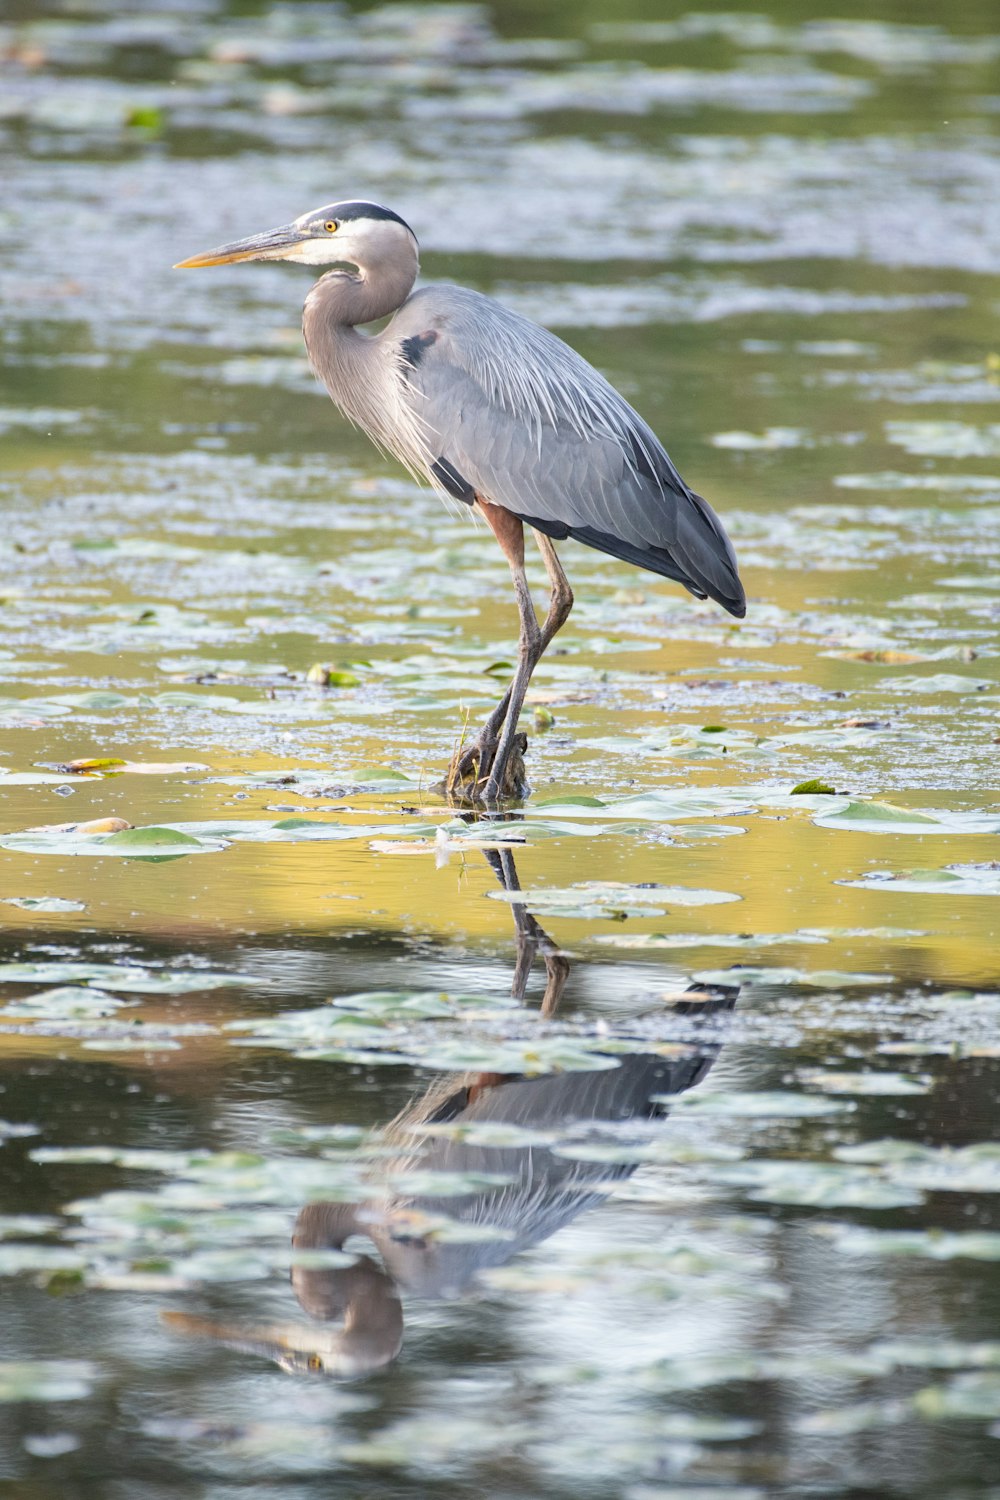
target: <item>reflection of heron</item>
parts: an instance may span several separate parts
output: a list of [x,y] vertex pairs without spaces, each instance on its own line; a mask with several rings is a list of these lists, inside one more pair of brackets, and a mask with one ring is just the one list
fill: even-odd
[[[569,537],[681,583],[699,598],[712,597],[736,617],[745,614],[745,598],[730,540],[709,504],[686,486],[653,432],[613,387],[583,358],[554,335],[490,298],[457,286],[433,286],[411,293],[418,270],[418,242],[407,224],[391,210],[368,202],[338,202],[305,214],[290,224],[189,258],[179,265],[193,268],[258,259],[345,267],[323,275],[306,298],[303,329],[310,362],[340,409],[378,444],[443,493],[477,510],[491,526],[511,568],[520,619],[518,665],[512,684],[474,743],[463,748],[449,771],[448,786],[489,802],[520,789],[523,778],[517,724],[531,672],[572,607],[573,595],[551,542]],[[552,586],[548,614],[539,627],[525,574],[523,524],[532,527]],[[371,338],[358,334],[357,327],[395,313],[388,326]]]
[[[479,1273],[540,1242],[606,1196],[608,1183],[631,1175],[635,1160],[588,1160],[585,1152],[561,1155],[558,1139],[572,1126],[655,1119],[669,1113],[662,1099],[700,1083],[723,1043],[716,1029],[680,1053],[637,1052],[617,1055],[617,1066],[603,1070],[531,1076],[491,1073],[443,1076],[388,1126],[384,1135],[399,1146],[392,1192],[382,1192],[363,1203],[313,1202],[299,1212],[292,1239],[295,1252],[339,1250],[351,1235],[364,1235],[378,1248],[383,1266],[361,1254],[347,1267],[294,1265],[291,1283],[304,1310],[323,1323],[342,1318],[343,1328],[312,1328],[292,1324],[239,1330],[182,1313],[166,1314],[174,1328],[215,1339],[241,1351],[266,1355],[287,1369],[354,1375],[385,1366],[395,1358],[402,1343],[403,1317],[398,1288],[426,1297],[453,1297],[475,1285]],[[553,1016],[570,966],[531,914],[514,905],[518,954],[513,989],[522,998],[533,956],[540,952],[548,975],[542,1015]],[[736,987],[694,987],[674,1001],[677,1012],[711,1016],[728,1013],[736,1002]],[[479,1177],[480,1182],[462,1195],[406,1194],[406,1171]],[[517,875],[509,849],[486,854],[504,889],[517,889]],[[490,1143],[489,1131],[497,1127],[528,1131],[535,1137],[529,1144]],[[443,1221],[453,1232],[440,1234]]]

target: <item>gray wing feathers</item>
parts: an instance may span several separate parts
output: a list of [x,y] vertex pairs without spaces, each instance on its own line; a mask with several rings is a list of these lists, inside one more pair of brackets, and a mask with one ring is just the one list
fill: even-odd
[[401,367],[411,401],[436,457],[445,457],[480,494],[556,536],[579,535],[581,540],[685,583],[696,593],[710,595],[734,612],[743,612],[744,598],[732,546],[711,506],[687,488],[655,435],[617,391],[575,351],[552,334],[489,298],[462,288],[432,287],[411,296],[387,332],[402,338],[433,327],[437,335],[415,366]]

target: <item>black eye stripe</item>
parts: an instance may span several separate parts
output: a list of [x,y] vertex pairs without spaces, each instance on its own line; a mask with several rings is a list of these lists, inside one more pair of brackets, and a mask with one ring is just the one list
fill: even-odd
[[336,222],[340,228],[352,220],[390,220],[400,224],[412,234],[412,229],[399,215],[381,205],[361,200],[354,200],[329,204],[316,211],[315,217],[322,222]]

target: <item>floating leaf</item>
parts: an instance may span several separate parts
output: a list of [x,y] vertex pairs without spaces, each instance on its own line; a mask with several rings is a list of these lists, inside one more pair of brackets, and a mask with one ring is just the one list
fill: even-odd
[[52,1360],[0,1361],[0,1402],[13,1403],[19,1402],[72,1401],[85,1399],[92,1394],[100,1378],[99,1367],[91,1361],[75,1359]]
[[159,861],[195,854],[218,852],[226,847],[225,840],[199,838],[175,828],[155,826],[138,828],[117,826],[121,820],[102,820],[103,826],[82,824],[61,825],[0,836],[0,846],[11,850],[34,854],[115,856]]
[[905,693],[934,695],[942,693],[963,694],[981,693],[997,687],[996,683],[988,679],[980,679],[949,673],[938,673],[925,676],[897,677],[889,678],[880,683],[881,687]]
[[892,1096],[924,1095],[933,1087],[933,1079],[927,1075],[903,1074],[885,1071],[860,1073],[838,1072],[815,1069],[800,1069],[797,1076],[803,1084],[829,1094]]
[[37,960],[20,962],[0,962],[0,983],[96,984],[105,989],[129,992],[168,995],[205,991],[221,987],[255,982],[248,976],[200,968],[162,967],[156,968],[124,964],[107,964],[68,960]]
[[55,897],[10,897],[4,898],[4,904],[9,904],[25,910],[34,911],[42,913],[61,913],[81,911],[85,909],[85,902]]
[[693,976],[701,984],[748,984],[764,986],[800,986],[809,988],[837,990],[846,988],[867,987],[886,982],[890,976],[867,973],[857,973],[827,970],[809,972],[794,968],[769,968],[735,965],[729,969],[700,971]]
[[728,1092],[700,1089],[681,1095],[658,1095],[652,1097],[686,1114],[746,1119],[765,1118],[802,1118],[823,1117],[848,1110],[852,1107],[839,1101],[819,1099],[809,1095],[780,1090],[757,1092]]
[[892,804],[873,801],[849,801],[846,806],[834,812],[821,813],[813,820],[818,826],[828,828],[846,828],[851,830],[898,833],[903,832],[913,832],[924,833],[939,830],[941,826],[935,818],[916,811],[898,807]]
[[897,1257],[945,1261],[964,1259],[1000,1261],[1000,1233],[985,1231],[903,1230],[881,1230],[849,1225],[816,1225],[816,1231],[829,1238],[838,1252],[852,1256],[881,1258]]
[[137,762],[111,757],[73,760],[60,766],[60,770],[70,774],[112,775],[125,774],[153,775],[190,774],[204,772],[209,769],[206,764],[195,762]]
[[711,905],[737,901],[742,898],[732,893],[688,887],[659,885],[630,885],[622,882],[588,881],[571,887],[527,890],[492,890],[487,893],[493,899],[524,905],[533,910],[578,917],[607,917],[612,919],[626,915],[660,915],[663,905]]
[[959,896],[1000,896],[1000,863],[984,864],[957,864],[938,869],[913,870],[902,872],[879,871],[851,880],[841,880],[836,883],[857,888],[912,894]]
[[7,1004],[0,1009],[0,1014],[5,1016],[34,1017],[46,1019],[82,1019],[97,1018],[110,1015],[128,1003],[118,999],[96,988],[64,986],[38,992]]
[[919,1189],[888,1180],[873,1171],[865,1171],[835,1163],[786,1160],[757,1160],[737,1166],[718,1169],[725,1180],[747,1188],[752,1200],[822,1208],[838,1207],[887,1208],[918,1205],[924,1200]]
[[119,769],[125,766],[126,762],[122,758],[112,757],[90,758],[78,759],[65,763],[58,768],[62,771],[69,773],[81,773]]
[[912,1404],[916,1414],[926,1420],[951,1422],[963,1420],[993,1420],[1000,1417],[1000,1372],[986,1371],[974,1371],[959,1374],[946,1384],[926,1387],[915,1394]]

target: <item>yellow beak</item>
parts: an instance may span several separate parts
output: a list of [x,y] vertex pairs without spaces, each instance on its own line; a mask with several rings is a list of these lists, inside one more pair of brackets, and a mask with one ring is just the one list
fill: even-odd
[[294,258],[300,245],[311,238],[309,233],[289,224],[189,257],[176,264],[174,269],[190,269],[208,267],[253,260],[273,260]]

